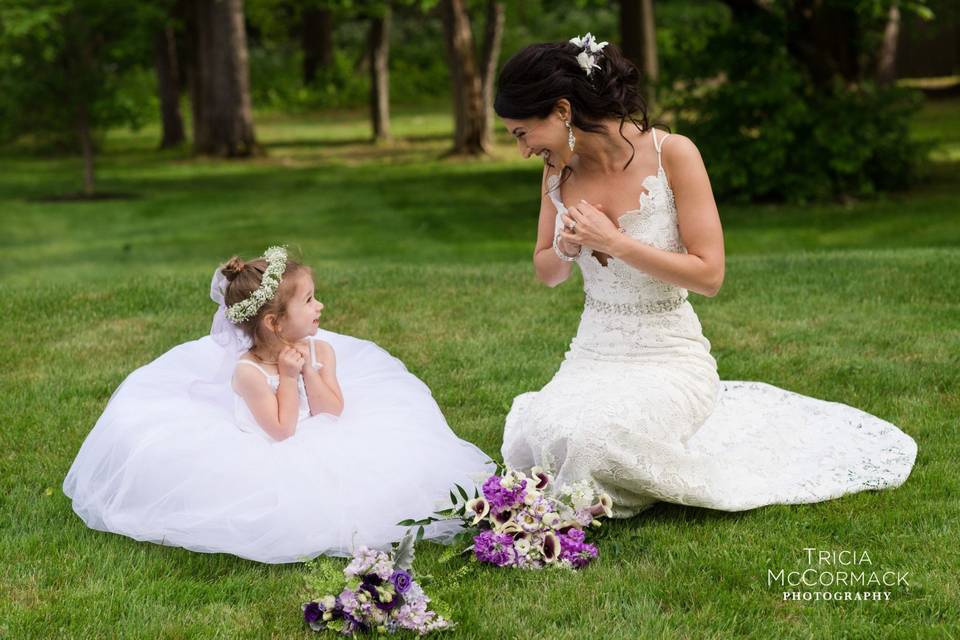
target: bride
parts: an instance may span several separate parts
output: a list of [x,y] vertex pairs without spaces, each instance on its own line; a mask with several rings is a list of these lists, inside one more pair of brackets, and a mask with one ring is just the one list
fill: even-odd
[[569,279],[574,262],[584,275],[585,303],[578,331],[556,375],[542,390],[517,396],[506,419],[502,453],[506,465],[523,471],[539,465],[555,472],[558,485],[586,482],[612,495],[615,516],[629,517],[660,501],[738,512],[766,505],[817,502],[864,490],[897,487],[907,479],[917,454],[916,442],[891,423],[844,404],[807,397],[760,382],[720,381],[697,315],[688,300],[688,290],[715,297],[724,279],[724,246],[720,220],[704,164],[694,142],[681,135],[659,132],[650,126],[638,88],[639,70],[614,47],[588,36],[563,43],[536,44],[523,49],[506,63],[499,76],[495,108],[525,158],[539,154],[545,163],[535,261],[536,276],[551,288]]

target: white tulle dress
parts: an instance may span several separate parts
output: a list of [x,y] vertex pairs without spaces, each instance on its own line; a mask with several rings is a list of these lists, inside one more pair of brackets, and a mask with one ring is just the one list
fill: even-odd
[[[556,375],[542,390],[517,396],[506,419],[502,455],[507,465],[524,471],[537,464],[555,472],[557,486],[585,481],[612,495],[615,516],[629,517],[660,501],[731,511],[747,510],[765,505],[819,502],[863,490],[899,487],[909,475],[918,450],[914,440],[891,423],[844,404],[812,398],[760,382],[719,380],[716,363],[685,289],[660,281],[612,257],[604,267],[586,248],[576,260],[584,279],[585,305],[577,333]],[[673,195],[661,163],[657,174],[644,179],[640,208],[620,216],[620,225],[631,237],[668,252],[686,252],[680,237]],[[565,208],[556,191],[557,177],[549,179],[559,229]],[[660,160],[661,143],[654,129],[654,143]]]
[[[330,343],[337,354],[338,378],[346,405],[340,417],[322,414],[310,418],[304,397],[296,435],[277,443],[259,428],[243,401],[231,390],[229,381],[240,350],[208,336],[176,347],[130,374],[115,393],[79,452],[62,485],[76,512],[90,528],[201,552],[222,552],[266,563],[295,562],[321,555],[347,556],[359,545],[383,548],[400,538],[406,529],[395,524],[406,518],[423,518],[449,503],[449,490],[457,483],[471,490],[493,467],[487,454],[460,439],[450,430],[428,387],[406,369],[403,363],[372,342],[322,330],[315,336]],[[444,541],[457,532],[457,523],[449,521],[428,526],[425,538]]]

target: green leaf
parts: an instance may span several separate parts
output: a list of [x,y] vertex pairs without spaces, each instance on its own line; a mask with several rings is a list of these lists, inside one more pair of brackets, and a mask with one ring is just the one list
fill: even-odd
[[[415,556],[415,543],[420,537],[415,538],[411,529],[408,529],[396,546],[394,552],[394,565],[406,571],[411,571]],[[424,528],[421,525],[420,530]]]

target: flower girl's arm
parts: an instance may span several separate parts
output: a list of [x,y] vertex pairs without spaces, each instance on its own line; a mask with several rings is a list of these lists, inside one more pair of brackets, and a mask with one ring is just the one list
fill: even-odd
[[261,373],[250,367],[238,367],[234,377],[234,389],[246,403],[257,422],[270,437],[278,441],[286,439],[295,433],[299,414],[299,404],[297,379],[286,375],[281,375],[278,388],[275,394]]
[[311,415],[316,415],[322,413],[332,414],[337,416],[341,415],[344,406],[342,393],[336,377],[336,360],[334,348],[327,342],[316,340],[315,345],[318,362],[324,365],[319,371],[315,369],[308,362],[304,367],[303,374]]

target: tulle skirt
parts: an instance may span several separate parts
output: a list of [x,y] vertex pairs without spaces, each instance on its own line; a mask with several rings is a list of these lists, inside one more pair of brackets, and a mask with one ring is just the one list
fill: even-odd
[[[422,518],[449,504],[449,489],[457,483],[471,491],[494,467],[485,453],[452,433],[428,388],[398,360],[372,342],[321,330],[317,335],[334,346],[345,407],[341,417],[318,415],[300,422],[295,435],[279,443],[238,429],[234,417],[234,396],[227,380],[219,379],[217,371],[225,352],[210,336],[175,347],[151,363],[131,373],[114,394],[104,412],[82,446],[64,482],[64,492],[72,499],[74,510],[90,528],[201,552],[222,552],[266,563],[296,562],[322,555],[349,556],[358,545],[384,548],[401,537],[405,528],[396,524],[406,518]],[[442,522],[427,527],[426,538],[445,542],[460,529],[456,522]]]

